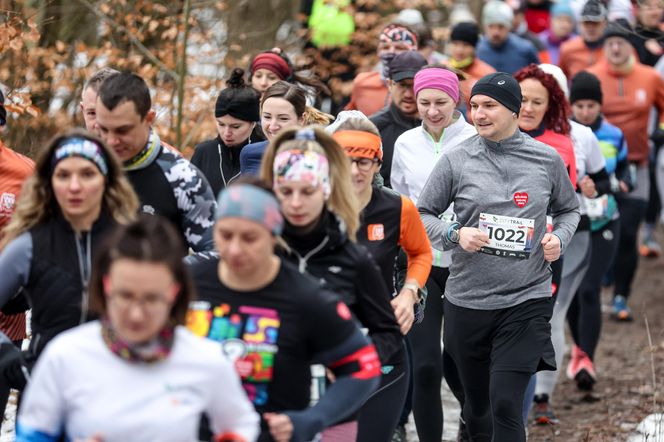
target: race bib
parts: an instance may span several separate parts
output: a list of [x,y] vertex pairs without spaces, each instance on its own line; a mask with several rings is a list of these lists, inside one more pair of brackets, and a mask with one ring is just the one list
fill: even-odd
[[584,197],[586,212],[589,218],[594,219],[599,219],[604,218],[607,214],[609,206],[609,198],[606,194],[596,198],[590,198]]
[[479,229],[484,232],[489,236],[489,245],[481,248],[481,252],[495,256],[522,259],[528,259],[532,249],[534,237],[534,219],[520,218],[496,215],[484,213],[480,213],[479,220]]

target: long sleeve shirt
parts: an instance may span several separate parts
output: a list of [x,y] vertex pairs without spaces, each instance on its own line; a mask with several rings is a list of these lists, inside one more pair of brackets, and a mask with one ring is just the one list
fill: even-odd
[[[546,231],[547,209],[550,209],[554,224],[553,233],[559,237],[563,245],[569,243],[580,218],[577,199],[561,158],[554,149],[517,131],[511,137],[498,143],[489,141],[477,135],[444,153],[431,174],[418,202],[418,207],[432,244],[436,248],[453,249],[452,262],[445,292],[446,298],[455,305],[466,308],[489,310],[511,307],[531,299],[551,296],[551,270],[548,262],[544,260],[543,249],[540,243]],[[458,221],[464,227],[479,227],[481,213],[527,220],[532,220],[532,229],[524,245],[530,248],[530,256],[526,259],[467,252],[449,240],[447,233],[452,224],[438,217],[453,202]]]

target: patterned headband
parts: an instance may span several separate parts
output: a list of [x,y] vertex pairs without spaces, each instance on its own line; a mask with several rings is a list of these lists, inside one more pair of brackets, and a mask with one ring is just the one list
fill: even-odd
[[275,187],[285,182],[301,181],[316,187],[320,186],[327,200],[331,193],[329,169],[329,164],[328,160],[325,156],[310,150],[293,149],[281,152],[275,158],[273,169]]
[[231,217],[236,217],[250,220],[262,225],[273,234],[277,236],[281,234],[283,227],[283,218],[280,212],[278,203],[274,196],[268,192],[255,186],[247,184],[237,184],[224,189],[220,194],[217,201],[217,208],[215,216],[216,220]]
[[103,175],[107,177],[108,171],[107,161],[104,156],[101,146],[95,142],[85,138],[79,137],[67,138],[60,142],[53,155],[51,171],[53,171],[58,163],[66,158],[75,157],[81,157],[94,163]]

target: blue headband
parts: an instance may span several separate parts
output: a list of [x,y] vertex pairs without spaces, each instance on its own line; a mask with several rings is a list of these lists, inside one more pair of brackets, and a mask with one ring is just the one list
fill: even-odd
[[79,137],[67,138],[60,142],[54,153],[52,161],[52,170],[54,170],[57,164],[64,159],[72,157],[81,157],[94,163],[103,175],[107,177],[108,171],[108,167],[101,147],[95,142],[85,138]]
[[276,236],[280,235],[283,229],[283,218],[279,209],[279,205],[275,197],[267,191],[252,185],[246,184],[237,184],[224,189],[220,194],[217,201],[216,220],[232,217],[244,218],[259,223]]

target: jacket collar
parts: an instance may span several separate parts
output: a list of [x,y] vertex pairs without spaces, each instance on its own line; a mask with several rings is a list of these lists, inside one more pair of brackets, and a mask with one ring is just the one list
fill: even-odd
[[521,146],[524,142],[525,138],[521,131],[517,128],[513,135],[505,139],[498,142],[491,141],[485,138],[480,137],[485,146],[492,150],[499,151],[513,150]]

